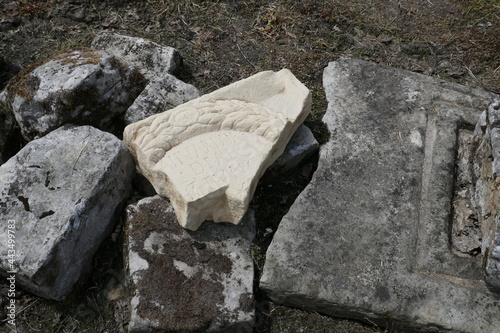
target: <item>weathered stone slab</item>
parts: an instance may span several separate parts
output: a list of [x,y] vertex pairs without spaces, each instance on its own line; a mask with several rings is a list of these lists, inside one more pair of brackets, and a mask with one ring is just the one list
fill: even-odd
[[248,333],[252,332],[254,319],[253,296],[253,264],[250,254],[250,246],[255,234],[255,221],[251,210],[246,216],[242,223],[236,226],[231,224],[205,224],[194,232],[183,229],[176,220],[175,214],[168,200],[157,196],[144,199],[127,208],[128,242],[128,264],[134,295],[131,301],[131,309],[130,332],[216,332],[220,331]]
[[133,104],[129,107],[124,116],[125,124],[127,125],[145,119],[150,116],[163,112],[200,96],[200,92],[192,85],[183,82],[172,75],[167,74],[163,76],[155,79],[150,82],[136,99]]
[[95,37],[91,45],[95,49],[103,50],[117,57],[131,62],[138,66],[143,75],[147,77],[148,81],[170,74],[174,74],[179,68],[182,62],[182,58],[176,49],[158,44],[149,40],[141,38],[127,36],[114,33],[102,33]]
[[[112,229],[115,216],[131,189],[131,180],[134,170],[133,160],[123,143],[114,136],[89,126],[68,128],[60,128],[42,138],[30,142],[17,154],[0,167],[0,215],[2,219],[0,226],[0,273],[10,275],[9,271],[16,271],[16,282],[19,287],[24,287],[34,293],[43,297],[59,300],[66,296],[91,267],[93,256],[98,247]],[[15,236],[13,248],[9,240],[9,234]],[[9,256],[8,249],[14,250],[15,257]]]
[[150,180],[158,194],[170,198],[178,219],[183,227],[196,230],[204,220],[239,223],[244,215],[255,190],[258,181],[267,167],[281,155],[289,139],[310,112],[311,98],[309,90],[298,81],[289,70],[283,70],[276,73],[267,71],[237,82],[172,109],[127,126],[124,133],[124,141],[136,160],[141,173]]
[[329,104],[324,120],[332,134],[329,140],[321,149],[318,168],[311,182],[301,194],[282,221],[269,248],[260,287],[275,301],[332,315],[370,321],[384,326],[427,331],[494,332],[500,325],[498,296],[488,289],[483,277],[482,255],[460,257],[450,249],[451,219],[458,131],[462,128],[473,128],[482,112],[493,98],[493,94],[420,75],[354,59],[343,59],[329,64],[324,73],[324,84]]
[[6,90],[5,100],[10,110],[14,114],[23,135],[28,141],[44,135],[64,124],[87,125],[103,128],[110,126],[110,121],[125,112],[146,85],[146,81],[143,76],[132,64],[119,59],[101,51],[85,48],[79,50],[58,54],[31,71],[27,71],[12,80]]

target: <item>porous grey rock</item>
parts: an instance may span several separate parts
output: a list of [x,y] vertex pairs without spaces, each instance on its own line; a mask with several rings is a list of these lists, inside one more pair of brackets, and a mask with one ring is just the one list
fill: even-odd
[[[119,212],[123,201],[129,196],[134,168],[133,160],[123,143],[114,136],[89,126],[80,127],[63,127],[27,144],[22,150],[0,167],[0,214],[3,218],[0,227],[0,273],[7,274],[11,271],[16,271],[16,282],[19,287],[25,287],[36,295],[57,300],[63,299],[91,267],[93,255],[102,241],[108,236],[113,227],[115,214]],[[14,235],[15,245],[10,248],[9,235]],[[15,257],[10,257],[7,249],[15,250]]]
[[258,182],[264,172],[282,153],[291,136],[311,111],[311,92],[289,72],[285,69],[278,72],[266,71],[237,82],[164,112],[127,126],[124,132],[124,141],[133,155],[142,174],[150,180],[158,194],[168,197],[172,203],[179,223],[190,230],[196,230],[204,220],[239,223],[245,214]]
[[127,125],[145,119],[150,116],[166,111],[200,96],[199,90],[192,85],[183,82],[172,75],[168,74],[150,81],[145,88],[128,109],[124,115],[125,124]]
[[182,58],[176,49],[158,44],[147,39],[127,36],[114,33],[102,33],[95,37],[91,45],[93,48],[103,50],[117,57],[122,58],[135,64],[139,67],[141,71],[146,78],[151,81],[155,79],[163,77],[167,74],[175,74],[179,69],[182,62]]
[[336,316],[365,320],[387,327],[430,332],[448,331],[461,332],[494,332],[500,325],[498,294],[489,290],[483,277],[482,256],[459,256],[450,249],[451,224],[455,163],[458,131],[462,128],[473,128],[481,113],[493,98],[491,93],[355,59],[342,59],[329,64],[324,73],[324,84],[329,106],[323,119],[331,134],[329,141],[321,147],[318,167],[311,182],[299,196],[281,222],[268,249],[260,287],[273,301]]
[[230,224],[205,224],[194,232],[183,229],[176,220],[176,216],[168,200],[156,196],[141,200],[136,204],[127,207],[128,248],[127,262],[134,296],[131,301],[130,332],[220,332],[218,331],[252,333],[254,319],[253,294],[253,280],[254,270],[249,248],[255,235],[255,220],[250,210],[243,222],[237,226]]
[[32,70],[28,70],[11,81],[6,90],[5,102],[18,122],[24,137],[29,140],[42,136],[64,124],[89,125],[104,129],[112,126],[111,121],[126,111],[146,85],[146,81],[142,74],[131,63],[121,60],[102,51],[84,48],[73,52],[60,53]]

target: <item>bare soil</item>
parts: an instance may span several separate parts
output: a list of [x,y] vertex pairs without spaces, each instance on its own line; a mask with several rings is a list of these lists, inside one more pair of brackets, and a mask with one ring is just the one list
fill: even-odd
[[[466,85],[500,93],[500,0],[273,0],[102,0],[41,1],[33,0],[0,0],[0,89],[19,70],[53,55],[56,51],[89,45],[94,36],[101,31],[115,32],[148,38],[159,43],[177,48],[185,60],[178,77],[207,93],[263,70],[289,69],[313,92],[313,110],[306,122],[321,143],[326,141],[328,134],[320,120],[327,106],[322,85],[322,73],[328,63],[342,57],[354,57],[413,71]],[[113,237],[104,243],[95,259],[93,273],[66,302],[47,301],[21,290],[17,294],[17,332],[127,332],[129,313],[122,254],[121,224]],[[258,276],[265,258],[265,250],[273,235],[267,229],[275,230],[281,219],[309,179],[314,166],[313,160],[295,172],[271,181],[262,181],[252,205],[258,208],[258,236],[252,249]],[[383,332],[387,329],[350,321],[332,318],[272,304],[257,289],[257,332]],[[7,288],[4,282],[0,287],[0,321],[5,318]],[[0,332],[16,332],[3,321],[0,325]]]

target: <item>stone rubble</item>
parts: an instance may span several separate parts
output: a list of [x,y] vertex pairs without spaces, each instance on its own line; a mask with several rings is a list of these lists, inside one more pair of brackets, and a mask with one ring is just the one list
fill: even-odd
[[[317,150],[318,145],[308,128],[302,125],[295,131],[310,110],[310,93],[288,72],[258,74],[262,82],[247,80],[233,85],[234,91],[227,88],[201,98],[198,90],[169,74],[176,71],[180,62],[178,52],[147,41],[114,35],[97,37],[92,46],[103,50],[85,49],[59,54],[33,69],[28,69],[0,94],[0,123],[7,130],[0,132],[0,152],[5,160],[17,151],[11,149],[19,121],[25,138],[32,141],[0,167],[0,211],[15,223],[16,240],[19,252],[12,268],[7,253],[0,255],[0,275],[15,270],[20,286],[39,296],[56,300],[65,299],[86,276],[91,268],[92,258],[99,245],[110,233],[124,201],[131,193],[132,183],[136,192],[153,194],[154,190],[145,178],[133,177],[134,161],[119,139],[94,127],[68,125],[56,128],[67,123],[91,124],[110,131],[109,125],[120,117],[127,123],[132,123],[198,98],[202,103],[220,106],[228,98],[258,111],[247,119],[229,116],[223,127],[240,135],[235,129],[251,134],[267,136],[273,140],[257,168],[256,179],[251,181],[253,189],[265,168],[285,150],[273,169],[278,173],[294,167]],[[248,211],[239,225],[226,223],[206,224],[194,232],[183,229],[179,224],[168,201],[159,197],[145,199],[129,207],[127,222],[128,273],[134,290],[130,331],[191,329],[210,331],[229,331],[252,332],[254,323],[253,264],[249,251],[255,232],[255,221],[252,211]],[[249,88],[263,84],[250,100],[262,104],[242,102]],[[9,224],[4,224],[0,245],[7,247]],[[172,274],[150,279],[142,279],[169,267]],[[260,117],[283,106],[286,113],[272,115],[271,120]],[[158,294],[167,279],[171,287]],[[160,217],[153,218],[157,212],[168,212]],[[150,267],[149,271],[142,265],[145,261]],[[292,141],[283,147],[293,133]],[[156,211],[144,215],[150,208]],[[287,101],[288,94],[295,98]]]
[[[201,97],[198,89],[173,77],[183,61],[176,50],[144,39],[113,34],[101,34],[91,43],[93,48],[60,54],[15,78],[0,95],[0,171],[0,214],[13,221],[0,226],[0,247],[9,248],[9,226],[15,225],[17,257],[13,262],[7,252],[0,254],[0,274],[16,271],[18,285],[41,297],[62,301],[90,271],[94,253],[111,231],[134,185],[135,195],[160,193],[127,206],[124,224],[127,230],[125,255],[131,290],[130,332],[179,331],[252,332],[255,319],[253,287],[254,269],[249,250],[256,232],[253,211],[248,209],[256,184],[267,168],[269,176],[289,171],[316,152],[319,145],[309,129],[302,124],[311,107],[311,93],[287,70],[260,73]],[[325,68],[324,84],[329,105],[324,120],[332,135],[320,151],[319,165],[312,180],[283,219],[268,250],[260,287],[272,301],[334,316],[364,320],[392,329],[475,333],[495,331],[500,324],[497,313],[500,282],[500,96],[420,75],[353,59],[340,59]],[[13,157],[12,140],[18,125],[28,144]],[[124,143],[104,130],[112,132],[119,116],[125,123]],[[142,175],[134,178],[134,158]],[[201,223],[206,220],[231,223]]]
[[[19,286],[27,289],[36,295],[60,301],[72,291],[74,286],[91,268],[93,256],[101,243],[110,233],[124,201],[130,194],[134,165],[133,160],[123,143],[114,136],[89,126],[80,127],[63,127],[27,144],[22,150],[0,167],[0,216],[4,216],[4,223],[0,224],[0,248],[9,249],[9,233],[15,235],[15,259],[13,263],[5,250],[0,257],[0,271],[5,274],[10,271],[17,271],[16,280]],[[16,229],[10,228],[7,219],[12,221]]]
[[172,74],[178,72],[182,63],[182,59],[178,51],[174,48],[163,46],[146,39],[126,36],[114,33],[102,33],[94,38],[92,45],[93,48],[105,51],[115,56],[126,60],[135,65],[138,69],[148,80],[148,84],[123,116],[126,125],[142,120],[155,114],[163,112],[200,96],[199,90],[193,86],[178,79]]
[[124,141],[133,155],[140,171],[151,182],[158,194],[170,199],[180,224],[187,229],[196,230],[204,220],[239,223],[245,214],[259,179],[268,166],[282,154],[289,139],[310,112],[312,94],[287,69],[276,73],[267,71],[237,82],[172,109],[127,126],[124,132]]

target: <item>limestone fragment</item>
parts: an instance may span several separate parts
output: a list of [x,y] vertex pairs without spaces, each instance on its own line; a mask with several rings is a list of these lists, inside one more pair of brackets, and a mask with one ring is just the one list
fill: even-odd
[[204,220],[239,223],[244,215],[259,179],[267,167],[282,154],[289,139],[310,112],[311,98],[309,90],[296,79],[290,71],[285,69],[278,72],[262,72],[181,105],[175,108],[125,127],[124,141],[133,155],[142,174],[148,178],[159,194],[170,198],[180,224],[187,229],[196,230]]
[[240,225],[224,224],[205,224],[196,231],[188,231],[182,228],[177,221],[171,205],[166,199],[156,196],[141,200],[136,204],[127,207],[128,249],[127,260],[133,293],[131,304],[130,332],[155,332],[159,331],[174,332],[252,332],[254,318],[253,295],[253,264],[250,254],[250,246],[255,234],[255,220],[250,210]]
[[[0,215],[3,219],[0,228],[0,274],[6,274],[10,271],[16,271],[16,283],[37,295],[56,300],[62,299],[70,293],[75,285],[91,268],[92,258],[101,243],[111,232],[116,216],[130,192],[134,166],[133,160],[123,143],[113,135],[88,126],[68,128],[63,127],[29,143],[13,157],[0,167]],[[15,258],[9,257],[9,235],[15,235]]]
[[58,54],[32,70],[28,70],[14,78],[6,89],[5,103],[16,119],[26,140],[30,140],[44,135],[64,124],[85,125],[90,125],[103,129],[112,129],[112,119],[124,113],[143,89],[146,81],[141,73],[130,63],[119,59],[105,52],[87,48]]
[[172,75],[166,74],[164,76],[151,80],[129,108],[124,115],[124,120],[126,125],[142,120],[153,115],[175,107],[200,96],[200,92],[192,85],[183,82]]
[[146,78],[151,81],[155,79],[163,77],[167,74],[174,74],[179,68],[182,62],[182,58],[176,49],[158,44],[147,39],[127,36],[114,33],[101,33],[95,37],[91,45],[93,48],[105,51],[117,57],[135,64]]
[[171,74],[178,71],[182,63],[182,59],[178,51],[172,47],[164,46],[143,38],[133,37],[112,33],[101,33],[95,37],[92,43],[92,47],[105,51],[117,57],[133,63],[146,78],[149,82],[124,115],[124,120],[126,125],[142,120],[150,116],[172,108],[200,96],[200,92],[193,86],[183,82]]

